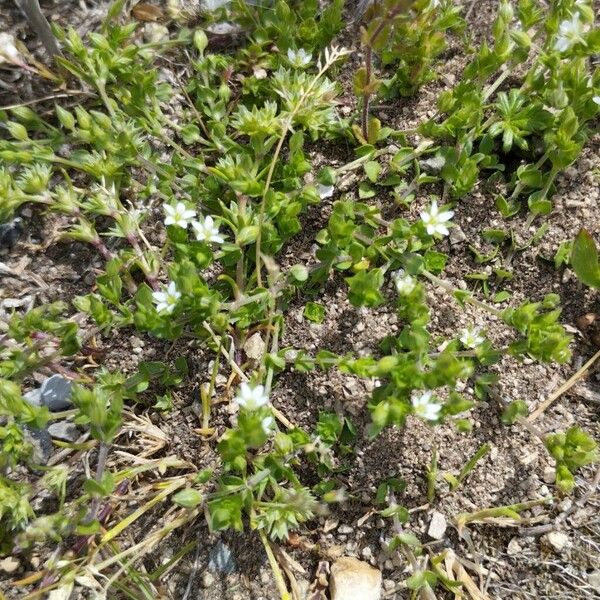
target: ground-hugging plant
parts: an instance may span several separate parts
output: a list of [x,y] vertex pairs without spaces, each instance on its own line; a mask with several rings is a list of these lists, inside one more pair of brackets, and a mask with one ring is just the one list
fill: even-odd
[[[63,216],[61,239],[88,243],[105,262],[93,292],[74,298],[75,315],[68,319],[64,303],[38,308],[7,323],[0,355],[1,474],[0,507],[4,549],[24,549],[49,540],[57,545],[41,583],[66,590],[83,571],[77,559],[95,535],[99,551],[89,552],[90,573],[125,565],[134,552],[150,551],[163,536],[206,513],[212,530],[257,528],[271,560],[269,538],[279,539],[347,494],[334,477],[340,458],[351,452],[355,431],[351,421],[324,412],[313,432],[294,426],[271,402],[275,376],[285,370],[332,369],[380,382],[368,402],[372,422],[367,434],[374,436],[387,426],[403,426],[411,414],[434,426],[451,420],[462,432],[470,429],[465,413],[494,387],[498,377],[488,369],[504,355],[563,363],[570,359],[569,337],[560,322],[559,298],[554,294],[500,309],[501,297],[482,300],[441,277],[448,259],[435,245],[453,228],[454,206],[480,181],[482,169],[509,173],[505,181],[493,176],[493,183],[514,189],[509,198],[499,194],[497,204],[504,217],[516,213],[519,194],[528,191],[531,217],[548,213],[554,177],[574,160],[585,143],[590,120],[598,114],[599,73],[590,69],[586,58],[598,50],[599,38],[588,3],[555,2],[546,12],[523,0],[515,14],[509,4],[502,4],[493,28],[494,48],[483,43],[459,84],[439,98],[440,116],[420,126],[427,139],[415,145],[403,134],[364,120],[354,161],[313,173],[308,144],[324,139],[353,140],[352,125],[337,114],[335,73],[348,51],[329,44],[340,27],[341,2],[334,2],[318,17],[312,4],[277,2],[275,10],[234,2],[231,17],[248,29],[248,45],[230,54],[211,52],[205,32],[185,34],[161,47],[133,42],[134,26],[113,24],[83,42],[73,30],[62,34],[66,56],[59,61],[91,94],[90,102],[70,110],[57,105],[55,119],[45,119],[25,106],[1,115],[8,138],[0,141],[0,217],[7,221],[27,202]],[[86,342],[78,328],[88,315],[102,335],[134,328],[154,338],[193,341],[213,354],[214,364],[199,390],[203,408],[202,435],[212,435],[211,398],[220,372],[229,375],[238,421],[220,435],[216,445],[221,462],[217,473],[206,470],[174,474],[161,485],[148,487],[150,498],[124,520],[108,525],[114,499],[143,472],[190,468],[174,456],[120,469],[106,468],[110,448],[127,418],[123,408],[143,399],[151,382],[165,393],[150,402],[162,411],[170,405],[170,391],[187,380],[187,364],[143,363],[131,377],[101,371],[87,379],[63,366]],[[75,420],[89,428],[96,466],[78,496],[64,504],[64,473],[56,471],[29,486],[11,476],[17,463],[34,466],[22,426],[43,427],[52,416],[22,399],[22,381],[42,367],[80,380],[73,393]],[[280,346],[289,300],[315,289],[342,273],[352,305],[370,308],[389,303],[401,321],[400,334],[383,339],[373,356],[359,357]],[[416,3],[407,14],[408,3],[388,2],[374,8],[365,31],[369,47],[404,34],[410,15],[416,15],[417,34],[411,45],[383,60],[404,60],[390,86],[405,91],[428,80],[431,61],[439,50],[439,31],[458,25],[458,12],[451,2]],[[503,323],[513,336],[511,343],[496,348],[481,328],[469,327],[444,340],[432,336],[426,289],[429,284],[446,290],[460,305],[469,304]],[[343,197],[335,201],[326,227],[317,234],[315,260],[282,268],[278,260],[283,246],[301,231],[303,215],[337,192],[339,181],[351,170],[366,178],[357,188],[359,201]],[[547,436],[546,444],[557,465],[557,482],[564,493],[572,488],[574,470],[595,459],[595,442],[579,428]],[[168,496],[175,505],[174,519],[152,531],[146,542],[117,551],[111,540]],[[173,45],[189,52],[191,77],[174,85],[159,81],[150,65]],[[381,514],[398,527],[409,515],[396,499],[402,484],[388,480],[376,495]],[[34,516],[29,500],[45,485],[63,499],[56,514]],[[413,565],[412,589],[432,588],[440,575]],[[412,557],[421,544],[400,531],[394,544]],[[498,91],[511,73],[528,64],[520,86]],[[502,419],[512,424],[524,415],[520,404],[508,405]],[[417,219],[406,218],[401,210],[428,195]],[[358,73],[367,110],[373,74]],[[310,487],[297,475],[307,464],[321,481]],[[486,451],[484,447],[455,479],[449,484],[456,487]],[[391,211],[376,196],[388,189],[399,206]],[[465,380],[474,384],[474,398],[462,394]],[[273,562],[282,598],[286,593],[284,580]],[[520,166],[506,169],[517,147]],[[76,533],[74,558],[63,559]],[[169,102],[181,102],[177,116],[170,116]],[[439,483],[433,474],[428,492],[434,496]],[[260,343],[256,354],[247,349],[256,335]],[[300,24],[296,31],[284,25],[293,17]]]

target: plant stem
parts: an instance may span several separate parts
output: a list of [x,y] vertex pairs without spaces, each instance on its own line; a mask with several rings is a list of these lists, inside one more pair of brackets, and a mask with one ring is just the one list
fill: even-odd
[[275,581],[281,600],[291,600],[291,596],[287,589],[283,575],[264,531],[261,528],[258,532],[266,552],[273,574]]
[[502,84],[510,75],[512,71],[508,66],[504,66],[501,72],[494,82],[485,89],[483,93],[483,102],[486,102]]
[[[242,252],[236,266],[236,281],[239,294],[236,298],[236,301],[240,299],[240,294],[243,294],[245,284],[244,261],[244,253]],[[237,194],[238,209],[239,217],[239,222],[243,223],[245,215],[247,202],[247,197],[242,194]]]
[[[271,346],[271,354],[275,354],[278,352],[279,344],[279,323],[277,320],[274,326],[273,338]],[[273,377],[274,373],[273,367],[271,364],[267,369],[267,373],[265,383],[265,392],[268,396],[271,390]]]
[[[363,138],[368,142],[368,123],[370,99],[370,93],[366,91],[363,95],[361,125]],[[369,86],[371,82],[372,70],[372,48],[369,44],[366,49],[365,61],[366,69],[366,78],[365,87]],[[372,43],[372,39],[368,42]]]
[[208,392],[204,395],[201,389],[202,405],[203,423],[202,427],[206,430],[210,429],[211,400],[214,389],[219,368],[221,345],[220,343],[214,362]]
[[285,121],[269,167],[261,200],[259,216],[258,231],[255,247],[255,263],[257,287],[262,287],[261,263],[262,264],[261,252],[262,230],[264,223],[266,204],[266,200],[270,187],[277,162],[287,135],[292,125],[294,118],[306,100],[312,92],[316,84],[333,63],[343,54],[339,51],[333,50],[326,61],[312,80],[302,95]]
[[382,32],[387,22],[396,17],[404,8],[404,3],[400,2],[397,6],[390,8],[385,16],[381,18],[380,23],[366,43],[365,66],[366,70],[365,87],[367,91],[363,92],[362,114],[361,121],[363,138],[368,142],[368,129],[369,113],[370,97],[372,94],[368,89],[371,84],[372,72],[372,62],[373,46]]
[[115,120],[117,117],[109,97],[108,96],[104,82],[97,80],[96,83],[96,88],[98,91],[103,103],[105,106],[111,118]]
[[438,461],[437,448],[434,444],[432,450],[432,454],[431,461],[429,467],[427,471],[427,498],[429,503],[432,503],[435,498],[435,488],[438,470],[437,459]]
[[[465,293],[464,291],[457,288],[448,281],[440,278],[425,270],[420,273],[434,283],[448,292],[454,295],[456,293]],[[470,295],[464,296],[464,301],[469,304],[476,306],[497,317],[502,319],[502,312],[494,307],[477,299]]]
[[[109,450],[109,445],[105,442],[101,441],[99,444],[95,480],[97,483],[101,483],[104,473]],[[89,521],[93,521],[96,517],[97,512],[100,500],[99,498],[94,498],[92,502],[89,518]]]

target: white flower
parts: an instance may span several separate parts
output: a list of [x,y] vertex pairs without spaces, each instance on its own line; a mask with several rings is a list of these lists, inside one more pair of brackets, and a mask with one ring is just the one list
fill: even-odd
[[179,202],[174,206],[166,204],[164,206],[164,210],[166,214],[165,225],[173,225],[181,227],[185,229],[189,224],[192,218],[196,217],[196,211],[189,209],[187,209],[184,203]]
[[570,49],[574,44],[584,41],[582,37],[583,31],[583,25],[580,21],[580,16],[578,12],[575,12],[571,18],[562,21],[559,26],[559,32],[554,45],[554,49],[560,52],[564,52]]
[[153,300],[156,305],[157,312],[162,313],[171,314],[175,308],[178,301],[182,294],[177,289],[176,284],[171,281],[164,291],[157,291],[152,293]]
[[600,105],[600,95],[596,96],[595,95],[592,99],[596,104]]
[[275,426],[275,424],[274,420],[272,416],[267,416],[261,420],[261,426],[263,430],[266,435],[270,435],[273,431]]
[[0,64],[4,62],[9,62],[16,65],[23,66],[23,61],[20,54],[15,45],[15,37],[8,33],[2,32],[0,34]]
[[441,405],[435,402],[432,402],[432,391],[427,391],[419,395],[418,393],[413,394],[412,399],[412,404],[415,414],[424,420],[435,421],[439,418],[439,414],[441,410]]
[[259,385],[252,387],[247,383],[242,383],[238,392],[234,400],[239,406],[248,410],[252,411],[268,404],[269,400],[268,396],[265,393],[265,389],[263,385]]
[[404,270],[400,269],[392,275],[395,286],[397,290],[400,295],[408,295],[414,290],[416,286],[416,282],[415,278],[408,274],[405,274]]
[[465,347],[473,349],[482,344],[485,340],[484,336],[480,335],[481,331],[479,328],[465,328],[461,333],[460,340]]
[[312,55],[301,48],[297,50],[294,50],[290,48],[287,52],[287,56],[290,63],[294,66],[298,68],[304,67],[311,63]]
[[429,5],[428,8],[430,10],[435,9],[440,7],[441,1],[439,0],[431,0]]
[[208,216],[203,219],[201,218],[197,221],[192,221],[192,226],[195,231],[196,239],[199,241],[220,243],[224,243],[224,238],[220,235],[219,230],[211,216]]
[[426,230],[429,235],[439,234],[443,236],[448,235],[449,231],[446,224],[454,215],[454,211],[451,210],[440,212],[436,201],[434,200],[428,212],[423,210],[420,214],[422,220],[426,227]]

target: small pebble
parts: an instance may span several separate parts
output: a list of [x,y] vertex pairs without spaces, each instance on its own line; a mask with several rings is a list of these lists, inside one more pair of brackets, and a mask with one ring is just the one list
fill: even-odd
[[432,516],[428,530],[428,535],[433,539],[439,540],[443,539],[446,531],[447,525],[446,519],[444,515],[438,511],[434,511]]
[[76,425],[73,423],[65,421],[59,421],[50,424],[47,429],[52,438],[68,442],[75,442],[79,436],[79,431]]
[[549,466],[548,466],[544,468],[543,473],[543,481],[548,484],[551,484],[555,482],[556,476],[556,472],[554,468]]
[[570,543],[569,537],[566,533],[557,531],[553,531],[546,535],[546,539],[550,545],[556,552],[560,552],[566,548]]
[[20,563],[18,559],[14,557],[10,556],[0,561],[0,571],[1,571],[7,574],[12,574],[16,572],[20,567]]
[[215,582],[215,578],[213,574],[208,571],[203,572],[202,581],[202,585],[204,588],[208,588],[212,586]]

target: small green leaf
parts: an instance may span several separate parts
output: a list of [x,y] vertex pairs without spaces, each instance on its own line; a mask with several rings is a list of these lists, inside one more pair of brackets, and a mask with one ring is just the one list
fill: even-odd
[[368,161],[364,166],[365,173],[369,179],[372,183],[376,183],[378,177],[381,171],[381,166],[379,162],[375,161]]
[[243,227],[238,233],[236,237],[236,242],[239,246],[243,246],[253,242],[257,239],[259,227],[251,225]]
[[291,267],[289,271],[289,275],[292,281],[299,282],[303,282],[307,280],[309,275],[309,272],[306,266],[301,264],[298,264]]
[[504,290],[497,293],[493,296],[493,302],[496,303],[501,303],[507,301],[511,296],[510,292]]
[[199,491],[192,488],[188,488],[178,492],[172,497],[172,501],[176,504],[185,508],[192,509],[199,505],[202,501],[202,496]]
[[600,287],[600,266],[598,260],[598,252],[594,240],[587,230],[581,228],[574,241],[571,256],[571,263],[574,270],[580,280],[588,286],[596,288]]
[[303,314],[309,320],[316,323],[322,323],[325,317],[326,311],[324,306],[320,304],[312,302],[308,302],[305,307]]

